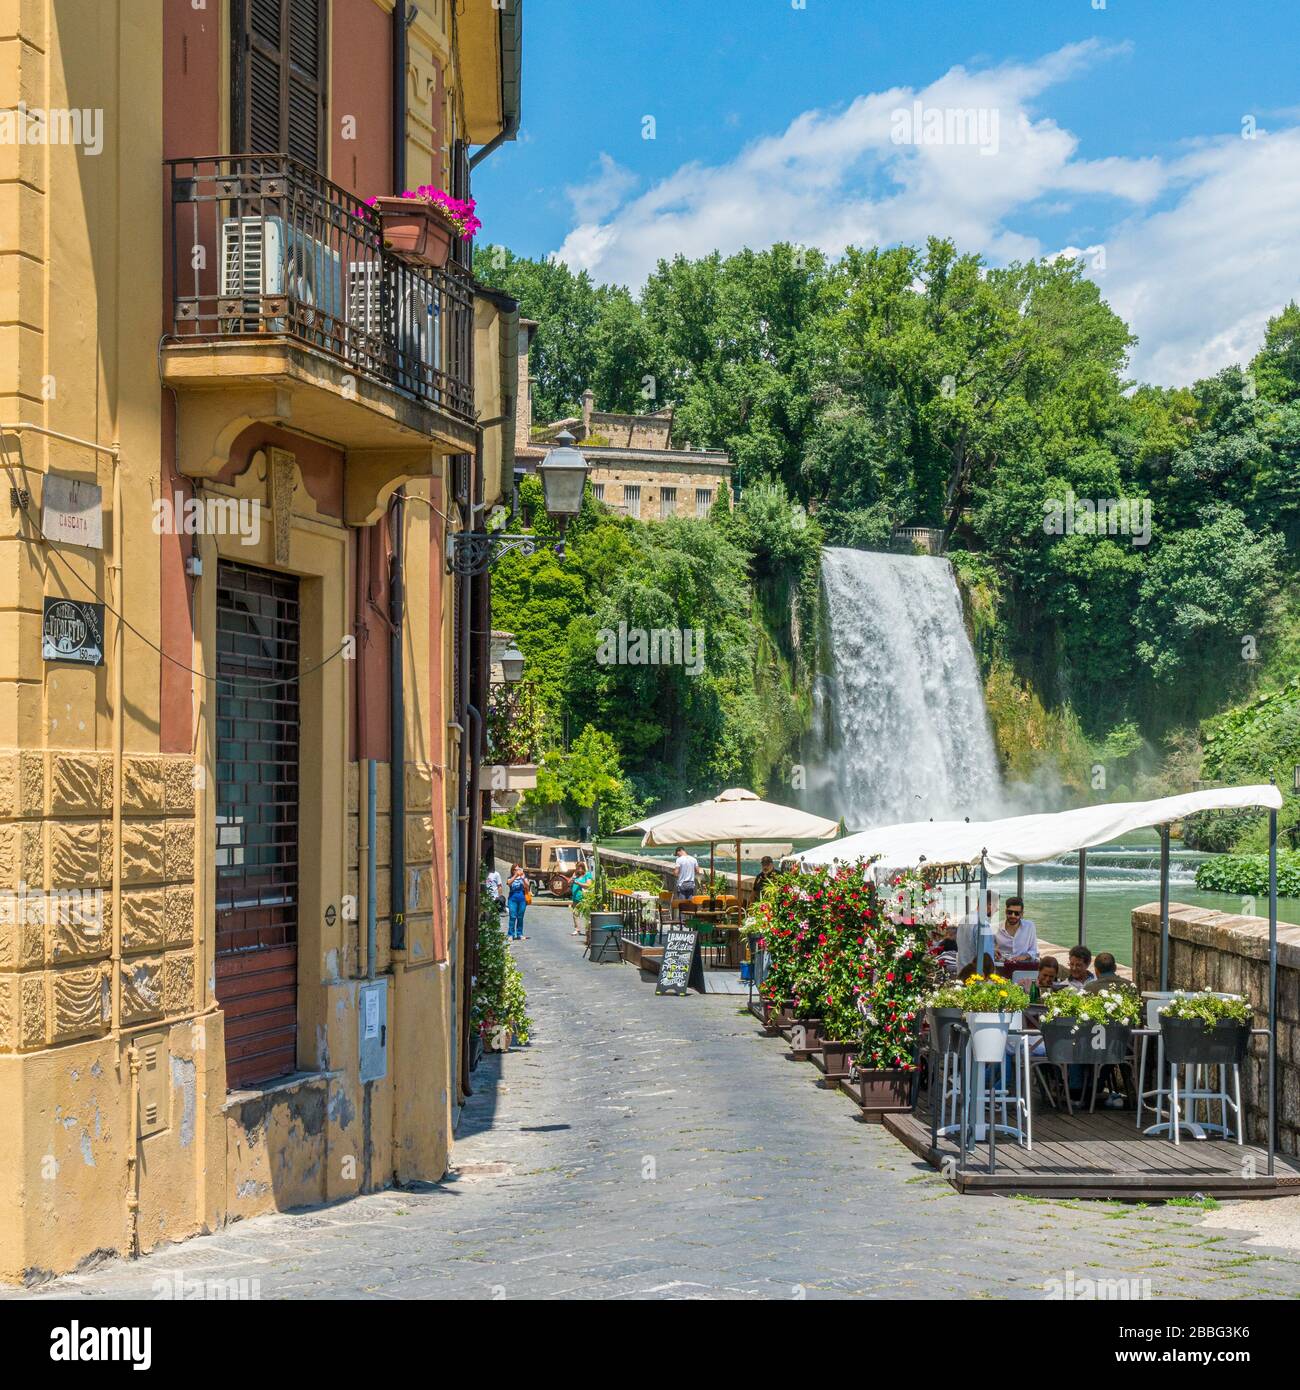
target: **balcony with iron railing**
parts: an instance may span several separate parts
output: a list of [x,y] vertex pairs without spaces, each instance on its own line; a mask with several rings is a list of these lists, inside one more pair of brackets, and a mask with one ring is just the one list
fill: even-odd
[[440,268],[407,262],[385,249],[379,217],[371,208],[306,166],[284,155],[232,155],[167,161],[172,325],[162,353],[164,381],[194,395],[202,419],[194,443],[202,455],[182,461],[185,471],[209,476],[221,468],[222,406],[211,399],[215,388],[246,391],[248,418],[302,426],[348,450],[429,450],[452,454],[473,449],[475,412],[473,379],[474,279],[459,257]]

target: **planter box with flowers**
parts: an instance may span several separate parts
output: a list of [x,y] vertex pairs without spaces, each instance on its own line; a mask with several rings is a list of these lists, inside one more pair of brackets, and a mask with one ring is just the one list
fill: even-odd
[[443,191],[423,184],[415,191],[407,191],[398,196],[376,196],[365,201],[379,216],[385,249],[399,259],[411,264],[441,269],[447,263],[453,238],[470,240],[482,224],[475,215],[475,201],[455,199]]
[[1142,1022],[1142,1001],[1134,989],[1115,987],[1091,993],[1069,989],[1059,989],[1050,995],[1040,1024],[1047,1060],[1061,1064],[1088,1064],[1119,1063],[1128,1059],[1132,1030]]
[[1160,1027],[1166,1061],[1172,1064],[1213,1065],[1238,1065],[1244,1062],[1249,1046],[1253,1013],[1249,1001],[1238,998],[1226,998],[1208,993],[1181,995],[1162,1007],[1160,1014]]
[[1026,991],[995,973],[985,976],[973,974],[961,985],[951,987],[942,993],[942,1003],[948,1007],[960,1008],[969,1033],[972,1059],[980,1063],[1001,1063],[1005,1058],[1010,1030],[1023,1027],[1023,1011],[1029,1001]]

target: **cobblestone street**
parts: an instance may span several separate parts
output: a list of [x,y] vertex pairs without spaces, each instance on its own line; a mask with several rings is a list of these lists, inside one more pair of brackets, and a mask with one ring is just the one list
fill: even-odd
[[845,1097],[816,1087],[813,1067],[790,1060],[780,1039],[765,1039],[737,996],[658,998],[630,967],[585,962],[566,909],[536,906],[528,914],[529,939],[518,946],[536,1027],[532,1046],[483,1061],[458,1133],[455,1173],[435,1188],[377,1194],[327,1209],[256,1219],[133,1262],[117,1262],[42,1287],[41,1296],[155,1297],[177,1279],[254,1280],[261,1298],[804,1297],[1043,1298],[1048,1280],[1129,1279],[1144,1296],[1254,1298],[1300,1296],[1300,1252],[1253,1244],[1219,1212],[1211,1228],[1198,1209],[960,1197],[879,1128],[863,1125]]

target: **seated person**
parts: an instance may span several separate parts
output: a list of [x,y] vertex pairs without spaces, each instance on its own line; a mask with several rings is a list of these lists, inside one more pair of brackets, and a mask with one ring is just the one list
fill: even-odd
[[956,939],[949,935],[944,935],[941,939],[930,946],[929,951],[950,974],[956,973],[958,966],[958,945]]
[[[977,973],[975,960],[966,964],[959,972],[958,977],[959,981],[964,982]],[[995,967],[993,959],[986,954],[984,958],[984,964],[983,975],[989,975],[995,973]]]
[[1045,956],[1040,959],[1037,980],[1029,991],[1031,1004],[1043,1003],[1047,996],[1060,985],[1060,963],[1055,957]]
[[1132,988],[1128,981],[1123,980],[1117,973],[1117,965],[1113,954],[1106,952],[1099,952],[1093,962],[1095,977],[1084,986],[1086,992],[1094,993],[1104,989],[1117,988]]
[[1083,945],[1077,945],[1070,949],[1068,963],[1068,975],[1064,986],[1082,991],[1093,978],[1089,967],[1092,961],[1092,954],[1089,948]]
[[1032,920],[1025,918],[1023,900],[1015,895],[1006,900],[1003,922],[995,934],[995,949],[999,958],[1008,961],[1036,961],[1038,957],[1036,926]]

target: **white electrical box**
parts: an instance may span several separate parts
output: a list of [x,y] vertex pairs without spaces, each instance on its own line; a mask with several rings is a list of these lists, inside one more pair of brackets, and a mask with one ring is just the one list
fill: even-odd
[[360,1081],[366,1082],[384,1078],[387,1073],[387,980],[378,980],[361,985],[358,995]]

